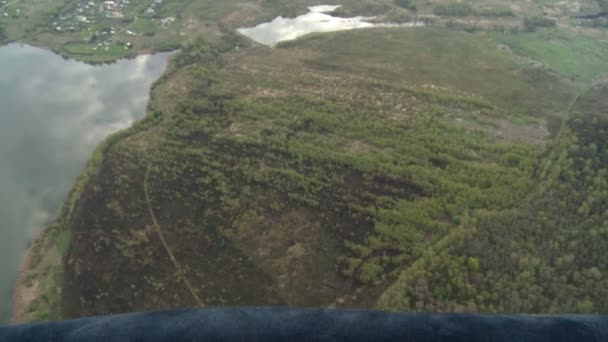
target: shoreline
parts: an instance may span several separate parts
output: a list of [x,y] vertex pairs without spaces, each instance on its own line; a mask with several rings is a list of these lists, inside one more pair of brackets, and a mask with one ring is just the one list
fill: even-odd
[[29,287],[24,283],[32,269],[31,268],[31,262],[35,247],[37,247],[42,240],[49,227],[45,228],[40,230],[27,248],[21,263],[19,274],[12,288],[12,310],[10,322],[11,325],[27,323],[26,316],[26,309],[38,296],[39,284],[37,280]]
[[115,58],[104,60],[90,60],[85,57],[95,56],[93,55],[85,55],[71,54],[57,48],[46,45],[35,41],[21,40],[9,40],[5,41],[0,41],[0,47],[2,47],[14,44],[19,45],[24,45],[48,51],[65,59],[72,60],[94,66],[98,65],[111,64],[116,63],[122,60],[131,60],[143,55],[154,55],[159,53],[172,52],[180,49],[169,50],[145,48],[134,50],[129,54]]
[[[41,274],[38,272],[43,262],[48,267],[50,256],[52,265],[62,264],[61,258],[57,259],[52,241],[48,240],[49,234],[62,220],[65,215],[70,216],[71,212],[65,208],[73,207],[77,201],[79,196],[73,192],[79,185],[88,183],[88,178],[97,171],[97,165],[90,160],[97,153],[105,153],[111,138],[120,136],[120,132],[130,132],[132,126],[111,133],[98,143],[90,154],[82,170],[73,182],[72,189],[63,201],[62,208],[54,217],[52,221],[47,223],[37,231],[25,249],[25,253],[20,262],[18,274],[11,288],[10,296],[12,300],[9,325],[30,323],[33,317],[31,312],[26,312],[32,303],[41,296],[41,292],[49,290],[46,282],[41,280]],[[170,66],[171,60],[170,55],[166,59],[162,72],[153,82],[148,90],[148,96],[150,96],[155,83],[165,75]],[[24,42],[11,42],[7,43],[22,44],[49,51],[65,58],[61,54],[46,46],[39,46]],[[139,51],[133,58],[143,55],[151,55],[162,52],[149,49]],[[148,98],[144,116],[134,122],[141,122],[149,117],[148,107],[151,98]],[[32,260],[36,257],[42,258],[33,266]],[[75,60],[80,61],[73,57],[67,57]],[[0,44],[1,47],[8,44]],[[84,63],[90,63],[79,60]]]

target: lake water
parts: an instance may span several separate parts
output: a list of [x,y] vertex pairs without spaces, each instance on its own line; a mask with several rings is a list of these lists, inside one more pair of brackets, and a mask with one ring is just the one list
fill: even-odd
[[288,18],[278,17],[271,22],[263,23],[251,28],[242,28],[237,30],[242,34],[264,45],[273,46],[282,41],[292,40],[307,34],[317,32],[327,32],[377,27],[405,27],[424,26],[423,22],[416,22],[399,24],[383,23],[373,23],[368,21],[374,18],[368,17],[360,17],[344,18],[331,16],[330,13],[342,6],[321,5],[317,6],[309,7],[309,13],[293,18]]
[[94,147],[111,132],[128,127],[133,121],[143,117],[148,99],[150,86],[164,71],[168,55],[141,56],[132,60],[124,60],[111,65],[93,66],[63,58],[48,51],[32,47],[13,44],[0,47],[0,324],[9,321],[12,301],[11,291],[28,243],[44,225],[54,218]]

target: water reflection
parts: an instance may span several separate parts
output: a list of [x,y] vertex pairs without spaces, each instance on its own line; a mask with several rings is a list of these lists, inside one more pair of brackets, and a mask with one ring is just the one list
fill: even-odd
[[279,42],[283,41],[292,40],[307,34],[315,32],[328,32],[363,28],[380,27],[402,27],[423,26],[423,22],[416,22],[400,24],[380,23],[372,23],[368,21],[374,18],[368,17],[360,17],[344,18],[331,16],[330,13],[342,6],[321,5],[309,7],[309,13],[293,18],[284,18],[280,16],[268,23],[263,23],[251,28],[242,28],[237,31],[264,45],[273,46]]
[[11,45],[0,47],[0,289],[0,322],[6,322],[10,314],[11,288],[19,267],[27,243],[45,223],[54,218],[73,183],[96,144],[111,132],[128,126],[135,120],[144,115],[151,83],[160,76],[166,64],[167,54],[143,56],[109,65],[93,66],[64,59],[50,52],[28,46]]

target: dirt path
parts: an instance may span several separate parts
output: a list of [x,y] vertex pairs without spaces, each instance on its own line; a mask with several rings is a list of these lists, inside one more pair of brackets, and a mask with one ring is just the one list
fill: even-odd
[[186,285],[199,306],[204,306],[203,302],[200,299],[191,285],[188,279],[184,274],[180,265],[176,259],[171,249],[168,245],[165,239],[160,226],[158,223],[151,205],[148,189],[147,183],[149,175],[151,169],[148,167],[145,175],[144,182],[144,191],[148,209],[157,233],[166,251],[174,265],[180,276]]

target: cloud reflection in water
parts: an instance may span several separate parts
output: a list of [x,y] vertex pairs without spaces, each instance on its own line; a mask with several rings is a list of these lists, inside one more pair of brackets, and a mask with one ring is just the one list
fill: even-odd
[[10,290],[17,273],[27,243],[46,222],[53,219],[95,146],[111,132],[130,126],[133,121],[143,117],[152,82],[163,72],[168,54],[143,56],[109,65],[93,66],[61,58],[53,53],[32,47],[13,44],[0,48],[0,250],[2,254],[0,260],[0,324],[8,318],[10,307]]

